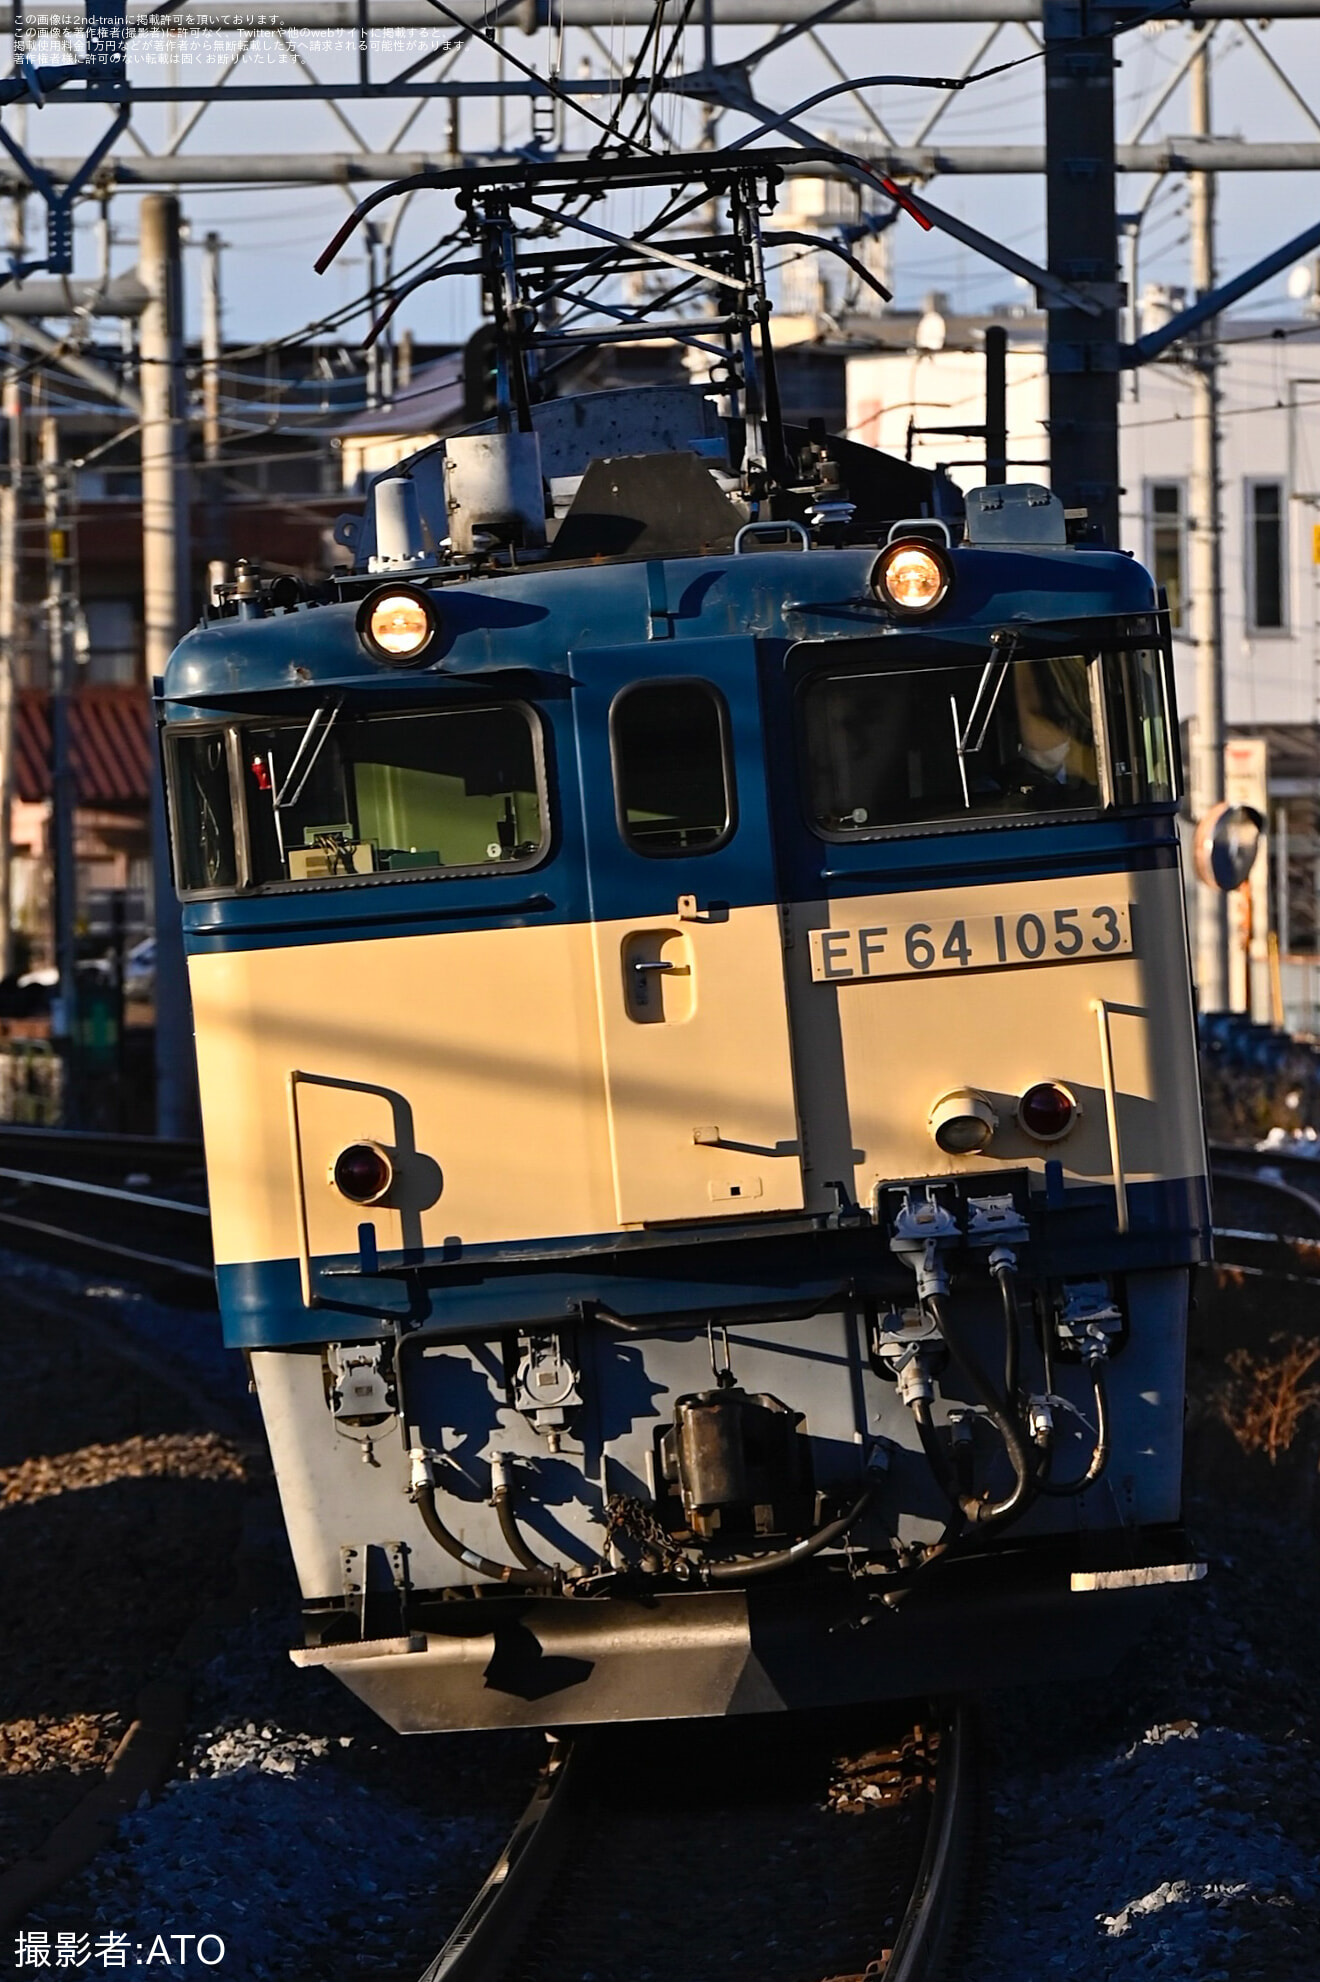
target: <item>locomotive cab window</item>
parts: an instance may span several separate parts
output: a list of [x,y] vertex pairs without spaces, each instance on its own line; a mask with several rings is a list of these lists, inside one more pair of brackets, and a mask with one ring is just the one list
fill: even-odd
[[880,830],[996,816],[1054,814],[1167,801],[1174,795],[1163,674],[1158,653],[1138,651],[1106,656],[1078,654],[1020,661],[992,654],[983,661],[912,670],[859,667],[815,674],[803,686],[801,708],[809,814],[814,827],[828,837],[846,837]]
[[[540,855],[546,840],[544,795],[533,723],[529,711],[512,706],[346,715],[332,699],[317,706],[305,721],[246,727],[234,733],[246,833],[247,873],[237,882],[232,855],[220,873],[200,836],[196,771],[187,738],[174,747],[175,812],[181,887],[186,891],[227,886],[327,882],[359,876],[493,869],[530,862]],[[207,740],[223,755],[223,737],[214,732]]]
[[213,730],[177,738],[172,751],[171,797],[181,890],[192,892],[229,889],[238,885],[238,863],[230,771],[230,746],[227,732]]
[[610,718],[618,820],[625,841],[641,854],[661,857],[713,850],[727,840],[734,827],[734,795],[726,707],[721,696],[707,683],[689,679],[641,683],[624,690],[614,702]]

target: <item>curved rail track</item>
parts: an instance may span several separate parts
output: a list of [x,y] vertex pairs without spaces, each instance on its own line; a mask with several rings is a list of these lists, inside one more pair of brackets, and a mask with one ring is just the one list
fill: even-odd
[[619,1729],[555,1743],[543,1778],[476,1898],[419,1982],[577,1982],[581,1976],[695,1982],[731,1972],[755,1973],[759,1981],[936,1982],[961,1935],[978,1852],[980,1759],[976,1724],[971,1709],[953,1704],[876,1742],[861,1715],[768,1732],[762,1722]]
[[1211,1150],[1214,1197],[1214,1232],[1216,1264],[1249,1276],[1304,1285],[1320,1285],[1320,1161],[1272,1148],[1217,1144]]

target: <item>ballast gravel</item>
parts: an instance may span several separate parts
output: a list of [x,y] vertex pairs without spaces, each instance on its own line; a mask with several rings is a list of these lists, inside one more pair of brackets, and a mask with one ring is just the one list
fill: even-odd
[[1239,1465],[1220,1447],[1215,1457],[1224,1496],[1195,1495],[1188,1508],[1192,1538],[1210,1568],[1204,1584],[1172,1596],[1160,1624],[1102,1683],[1038,1689],[1028,1699],[1005,1695],[993,1705],[993,1842],[979,1936],[965,1982],[1129,1982],[1175,1982],[1314,1982],[1320,1971],[1320,1551],[1310,1519],[1250,1497],[1265,1469]]
[[177,1775],[156,1801],[122,1821],[116,1844],[34,1918],[51,1931],[126,1932],[147,1951],[159,1936],[219,1936],[225,1960],[212,1971],[229,1982],[339,1982],[339,1978],[414,1978],[435,1953],[489,1868],[534,1782],[546,1745],[537,1735],[401,1739],[382,1727],[336,1681],[292,1668],[286,1650],[297,1634],[297,1612],[283,1605],[255,1613],[232,1633],[198,1680],[189,1748]]
[[203,1742],[186,1777],[173,1782],[155,1805],[125,1820],[118,1848],[98,1865],[89,1883],[90,1916],[98,1932],[128,1924],[136,1941],[183,1933],[219,1936],[226,1949],[223,1974],[253,1979],[391,1973],[401,1947],[415,1937],[418,1914],[434,1922],[437,1885],[481,1875],[485,1859],[498,1849],[499,1823],[491,1814],[426,1815],[384,1786],[358,1781],[339,1763],[353,1738],[289,1734],[273,1724],[249,1722]]
[[[156,1677],[214,1589],[213,1577],[231,1562],[240,1531],[249,1459],[259,1433],[254,1414],[245,1423],[240,1358],[221,1359],[215,1314],[170,1311],[127,1289],[101,1286],[94,1293],[70,1271],[0,1252],[6,1379],[0,1393],[0,1870],[35,1853],[106,1767],[130,1725],[139,1688]],[[220,1436],[212,1398],[225,1400],[228,1435]],[[214,1360],[202,1373],[190,1353],[205,1346]]]
[[196,1479],[242,1481],[245,1467],[231,1444],[212,1433],[189,1434],[141,1435],[111,1443],[92,1443],[71,1452],[38,1455],[13,1466],[0,1467],[0,1505],[31,1504],[62,1494],[103,1487],[118,1480]]
[[1017,1775],[1002,1785],[995,1822],[1005,1840],[994,1875],[994,1912],[1006,1924],[983,1943],[977,1982],[1016,1982],[1058,1974],[1093,1982],[1132,1976],[1223,1982],[1248,1974],[1302,1978],[1317,1973],[1320,1878],[1314,1854],[1270,1816],[1278,1759],[1260,1739],[1223,1727],[1183,1723],[1175,1728],[1158,1724],[1098,1761]]

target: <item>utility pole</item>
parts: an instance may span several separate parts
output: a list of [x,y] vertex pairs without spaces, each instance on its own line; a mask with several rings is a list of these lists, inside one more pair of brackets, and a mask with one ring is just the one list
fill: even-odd
[[202,436],[204,465],[201,480],[204,519],[203,526],[207,563],[208,595],[213,595],[215,584],[227,578],[229,556],[228,521],[223,488],[221,412],[222,313],[221,298],[221,236],[212,230],[204,237],[201,290],[202,314],[201,336]]
[[1048,269],[1099,307],[1097,315],[1073,306],[1051,304],[1048,309],[1047,352],[1052,487],[1067,507],[1084,507],[1106,546],[1119,547],[1118,377],[1119,342],[1113,26],[1133,9],[1096,0],[1043,0]]
[[212,230],[204,236],[201,291],[202,311],[201,341],[202,361],[202,422],[204,458],[209,467],[218,462],[221,448],[220,403],[220,371],[222,352],[222,323],[220,270],[221,236]]
[[985,368],[985,480],[988,486],[1007,482],[1008,452],[1007,387],[1007,331],[1002,325],[987,325],[984,336]]
[[[14,340],[5,374],[3,410],[7,428],[8,474],[0,488],[0,976],[12,976],[16,963],[13,924],[12,812],[15,787],[15,756],[17,705],[17,655],[21,608],[21,518],[24,453],[23,417],[24,391],[20,348]],[[10,205],[9,249],[15,263],[21,263],[25,253],[25,196],[17,194]],[[10,114],[16,140],[26,142],[26,106],[17,106]]]
[[[1217,324],[1213,318],[1197,333],[1189,368],[1193,409],[1193,445],[1189,500],[1189,598],[1196,659],[1196,704],[1192,772],[1192,811],[1198,820],[1224,798],[1224,682],[1222,616],[1222,523],[1218,421],[1220,393]],[[1229,1010],[1228,896],[1221,890],[1198,882],[1196,893],[1196,978],[1202,1011]],[[1215,174],[1203,172],[1192,177],[1190,213],[1193,285],[1197,299],[1215,287]],[[1197,43],[1190,71],[1192,136],[1207,136],[1211,129],[1210,29],[1194,28]]]
[[[374,220],[368,220],[363,227],[367,256],[370,314],[373,323],[379,312],[381,299],[381,231]],[[382,371],[380,346],[378,341],[372,344],[366,355],[365,397],[367,408],[375,408],[381,404]]]
[[[187,426],[184,392],[182,296],[179,203],[173,196],[149,195],[141,199],[138,272],[149,299],[139,323],[142,417],[143,567],[146,671],[153,695],[188,615],[189,536]],[[157,1132],[175,1138],[194,1132],[196,1116],[195,1062],[180,913],[171,870],[166,810],[157,754],[152,752],[152,806],[155,929]]]
[[47,549],[47,587],[46,610],[49,661],[52,891],[55,962],[59,989],[52,1008],[52,1040],[61,1054],[64,1067],[62,1126],[77,1127],[81,1116],[78,1083],[79,1038],[76,933],[77,901],[76,830],[76,789],[72,758],[72,624],[75,601],[73,582],[74,566],[65,477],[56,416],[47,412],[41,422],[42,487]]
[[18,635],[20,623],[21,515],[24,440],[23,429],[23,381],[16,348],[5,371],[3,407],[7,430],[8,473],[0,487],[0,976],[9,977],[15,970],[12,897],[12,810],[14,797]]

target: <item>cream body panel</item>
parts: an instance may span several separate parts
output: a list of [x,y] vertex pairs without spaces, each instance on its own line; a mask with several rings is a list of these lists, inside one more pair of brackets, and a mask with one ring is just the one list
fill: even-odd
[[[1121,1154],[1127,1183],[1206,1174],[1180,876],[1175,869],[1106,876],[992,884],[803,904],[794,909],[790,961],[795,1049],[814,1208],[826,1201],[822,1179],[850,1175],[863,1203],[877,1180],[942,1174],[989,1175],[998,1167],[1036,1168],[1057,1157],[1068,1179],[1089,1185],[1113,1176],[1095,1000],[1109,1005]],[[1051,922],[1054,911],[1116,898],[1132,903],[1132,955],[840,982],[813,980],[811,930],[904,927],[912,922],[1033,913]],[[983,1092],[995,1106],[1000,1126],[983,1154],[945,1156],[929,1134],[929,1112],[939,1096],[965,1085]],[[1069,1086],[1083,1110],[1068,1136],[1048,1144],[1026,1135],[1015,1121],[1016,1100],[1028,1086],[1049,1079]]]
[[593,929],[615,1192],[614,1224],[684,1221],[800,1209],[803,1193],[779,908],[767,903],[727,911],[596,924]]
[[[589,925],[467,931],[193,957],[190,966],[216,1259],[219,1264],[294,1257],[299,1244],[287,1076],[295,1069],[344,1086],[299,1084],[298,1104],[312,1252],[356,1252],[358,1223],[372,1221],[381,1249],[400,1243],[437,1246],[451,1234],[470,1244],[607,1231],[616,1224]],[[421,1160],[400,1162],[399,1211],[348,1204],[327,1181],[337,1151],[365,1134],[393,1142],[401,1122]]]

